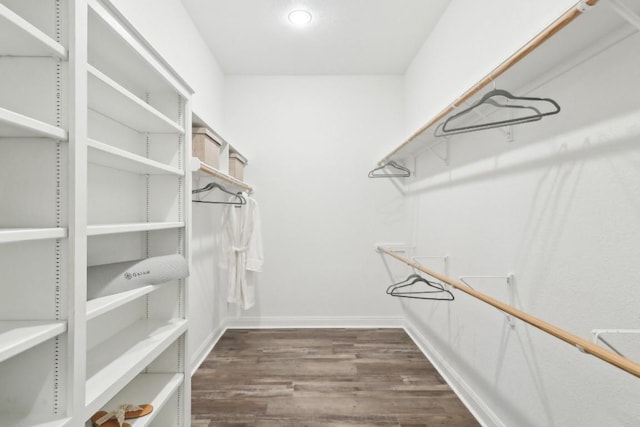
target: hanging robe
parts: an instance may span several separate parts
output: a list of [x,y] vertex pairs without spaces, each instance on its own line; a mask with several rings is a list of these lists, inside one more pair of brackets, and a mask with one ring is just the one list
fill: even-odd
[[252,307],[255,302],[255,287],[256,273],[261,271],[263,262],[261,227],[258,205],[254,199],[245,196],[246,204],[239,207],[232,205],[226,205],[222,218],[221,251],[221,266],[228,270],[229,283],[227,301],[238,305],[246,310]]

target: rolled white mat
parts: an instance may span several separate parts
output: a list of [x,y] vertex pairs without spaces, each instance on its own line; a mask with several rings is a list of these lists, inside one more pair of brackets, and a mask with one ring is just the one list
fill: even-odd
[[182,255],[171,255],[152,257],[146,259],[93,266],[88,268],[87,285],[87,296],[88,300],[104,296],[135,289],[146,285],[163,283],[172,280],[183,278],[189,275],[187,262]]

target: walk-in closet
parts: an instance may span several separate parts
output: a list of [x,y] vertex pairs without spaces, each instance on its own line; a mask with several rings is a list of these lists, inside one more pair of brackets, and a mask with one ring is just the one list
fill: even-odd
[[38,0],[0,0],[0,319],[0,427],[435,426],[462,427],[640,427],[640,127],[640,0]]

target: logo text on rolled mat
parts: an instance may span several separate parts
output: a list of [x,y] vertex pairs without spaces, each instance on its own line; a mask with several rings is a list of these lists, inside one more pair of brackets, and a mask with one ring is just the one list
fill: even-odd
[[124,273],[124,276],[126,280],[131,280],[131,279],[150,274],[150,270],[144,270],[146,271],[134,272],[128,272]]

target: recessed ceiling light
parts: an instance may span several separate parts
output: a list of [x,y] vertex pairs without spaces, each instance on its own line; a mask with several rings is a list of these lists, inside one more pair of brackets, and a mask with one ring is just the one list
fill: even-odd
[[305,10],[295,10],[290,12],[288,16],[288,20],[293,24],[298,26],[302,26],[306,25],[310,23],[312,19],[311,13]]

